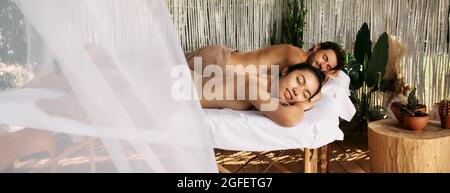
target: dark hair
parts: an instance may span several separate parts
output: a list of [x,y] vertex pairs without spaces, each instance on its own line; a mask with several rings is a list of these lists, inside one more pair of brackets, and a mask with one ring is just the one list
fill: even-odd
[[309,100],[315,96],[319,93],[323,85],[325,74],[318,69],[313,67],[311,64],[307,63],[299,63],[301,64],[297,64],[289,66],[287,70],[287,74],[288,74],[296,70],[306,70],[312,72],[317,79],[319,83],[319,87],[317,91],[313,94],[312,94],[308,100]]
[[[338,43],[328,41],[327,42],[323,42],[318,44],[319,46],[319,50],[332,50],[334,51],[336,55],[337,61],[336,67],[335,67],[331,70],[340,70],[344,65],[344,51]],[[313,47],[308,51],[313,51],[314,47]]]

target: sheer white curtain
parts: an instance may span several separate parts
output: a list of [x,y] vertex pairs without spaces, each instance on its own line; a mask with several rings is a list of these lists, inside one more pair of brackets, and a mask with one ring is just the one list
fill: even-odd
[[[11,141],[8,145],[12,153],[19,157],[26,155],[27,163],[37,163],[21,169],[16,162],[14,167],[19,167],[19,171],[26,171],[31,168],[36,171],[79,172],[217,172],[213,150],[210,144],[210,136],[198,101],[183,101],[175,100],[171,92],[173,83],[181,78],[172,76],[173,67],[186,64],[179,40],[175,32],[164,0],[136,0],[130,1],[112,0],[17,0],[15,2],[24,14],[27,23],[29,62],[38,65],[40,70],[36,77],[22,88],[0,93],[0,123],[27,128],[19,131],[6,133],[0,136]],[[31,144],[35,140],[36,144],[41,144],[43,138],[39,138],[35,131],[47,131],[53,133],[44,140],[51,140],[54,147],[48,159],[42,159],[43,155],[29,156],[36,145],[17,145],[22,140],[26,140]],[[191,77],[185,79],[188,86]],[[26,134],[15,135],[21,131]]]

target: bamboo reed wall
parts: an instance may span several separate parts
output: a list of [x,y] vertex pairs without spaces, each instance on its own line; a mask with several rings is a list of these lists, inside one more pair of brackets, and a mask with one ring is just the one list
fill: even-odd
[[[314,43],[325,41],[333,41],[341,43],[347,50],[352,50],[358,29],[364,22],[368,23],[371,30],[373,43],[385,31],[396,36],[406,45],[406,55],[402,63],[402,70],[407,82],[418,89],[418,99],[430,107],[436,102],[444,98],[450,98],[450,79],[449,48],[448,38],[449,32],[449,12],[450,0],[428,0],[424,1],[410,0],[305,0],[308,12],[306,19],[307,23],[304,35],[305,48],[310,48]],[[286,7],[285,0],[167,0],[174,23],[179,33],[184,51],[190,51],[206,45],[219,44],[245,51],[256,49],[270,45],[272,35],[279,39],[281,32],[280,24],[283,18],[282,10]],[[371,99],[377,104],[381,105],[383,101],[381,97]]]
[[281,28],[274,26],[274,24],[282,22],[282,11],[283,5],[280,0],[167,0],[170,12],[173,18],[174,24],[180,35],[182,45],[185,51],[191,51],[200,47],[213,44],[224,45],[244,51],[248,51],[270,45],[272,33],[276,31],[281,32]]

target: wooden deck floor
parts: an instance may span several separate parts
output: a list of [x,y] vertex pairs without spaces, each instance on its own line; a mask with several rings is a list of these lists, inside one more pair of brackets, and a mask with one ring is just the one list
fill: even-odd
[[[367,140],[367,133],[361,134],[359,133],[351,135],[346,135],[347,138],[343,141],[337,141],[331,144],[330,145],[330,160],[329,164],[330,173],[369,173],[369,154]],[[269,161],[259,159],[249,152],[237,152],[221,150],[216,150],[216,155],[217,163],[229,170],[233,172],[242,173],[277,173],[281,172],[270,165]],[[279,164],[287,168],[293,172],[299,172],[303,171],[303,161],[302,154],[297,150],[288,150],[284,151],[270,152],[268,156],[275,160],[278,160]]]
[[[345,134],[345,140],[332,143],[330,146],[329,158],[330,156],[329,169],[329,173],[364,173],[369,172],[369,156],[366,133],[358,134]],[[249,152],[236,152],[220,150],[216,150],[216,159],[217,163],[232,172],[243,173],[275,173],[282,172],[277,169],[266,159],[262,159]],[[272,152],[266,154],[273,160],[277,160],[279,164],[293,172],[303,172],[303,153],[298,150],[291,150]],[[72,167],[75,168],[85,167],[85,171],[90,171],[90,163],[87,151],[83,151],[73,155],[64,162],[64,160],[60,163],[65,166],[58,167],[58,170],[70,172]],[[18,168],[10,171],[27,171],[45,163],[42,160],[49,161],[44,155],[43,160],[38,159],[26,159],[21,162],[14,162]],[[113,163],[105,164],[110,161],[103,156],[105,158],[96,162],[102,162],[103,166],[107,165],[113,167]],[[99,149],[96,152],[96,160],[106,153]]]
[[346,140],[338,142],[331,143],[330,160],[330,173],[369,173],[369,154],[367,141],[367,137],[363,136],[352,140]]

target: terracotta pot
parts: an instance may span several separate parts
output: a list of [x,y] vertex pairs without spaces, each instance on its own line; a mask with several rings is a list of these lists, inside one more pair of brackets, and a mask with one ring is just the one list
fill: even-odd
[[402,113],[400,111],[399,107],[395,106],[392,106],[391,104],[391,109],[394,115],[399,122],[399,123],[403,123],[404,121],[404,117]]
[[427,127],[429,118],[429,117],[428,113],[426,116],[409,116],[409,115],[404,117],[405,123],[408,128],[413,131],[419,132],[423,130],[423,129]]
[[441,123],[441,127],[444,129],[450,129],[450,114],[446,114],[448,115],[440,115]]

